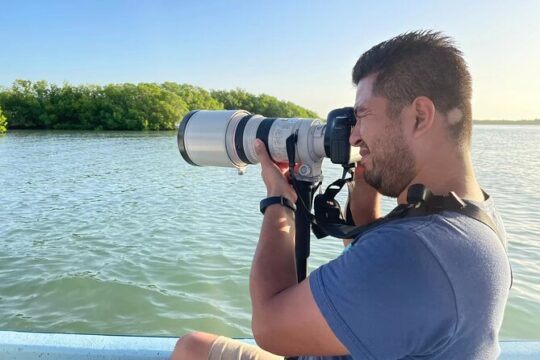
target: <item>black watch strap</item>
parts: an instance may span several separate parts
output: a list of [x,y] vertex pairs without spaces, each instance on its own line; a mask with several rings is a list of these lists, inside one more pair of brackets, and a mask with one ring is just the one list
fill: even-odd
[[296,211],[296,205],[288,199],[286,197],[278,196],[272,196],[261,200],[260,205],[260,210],[262,214],[264,214],[268,206],[276,204],[279,204],[290,209],[294,212]]

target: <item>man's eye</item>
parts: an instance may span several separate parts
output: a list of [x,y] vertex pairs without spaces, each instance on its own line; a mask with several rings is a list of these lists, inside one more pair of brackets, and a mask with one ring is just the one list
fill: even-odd
[[356,126],[361,120],[367,116],[367,114],[363,114],[361,115],[355,115],[355,121],[353,125],[354,126]]

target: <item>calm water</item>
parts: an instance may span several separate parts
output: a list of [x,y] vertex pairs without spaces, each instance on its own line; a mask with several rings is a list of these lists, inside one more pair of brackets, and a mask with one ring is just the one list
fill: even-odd
[[[248,274],[261,220],[257,204],[265,194],[257,166],[250,168],[245,176],[238,176],[233,169],[191,167],[182,162],[178,153],[174,132],[150,133],[37,132],[13,131],[0,138],[0,329],[119,334],[178,335],[196,329],[234,336],[250,336],[250,306],[248,292]],[[540,339],[540,188],[540,126],[482,126],[475,128],[473,151],[477,174],[485,189],[495,198],[506,225],[510,244],[509,252],[514,271],[514,281],[502,331],[502,338]],[[339,240],[312,240],[311,269],[338,255],[341,250]],[[326,179],[336,178],[340,170],[325,163]],[[385,198],[385,211],[393,207],[393,201]]]

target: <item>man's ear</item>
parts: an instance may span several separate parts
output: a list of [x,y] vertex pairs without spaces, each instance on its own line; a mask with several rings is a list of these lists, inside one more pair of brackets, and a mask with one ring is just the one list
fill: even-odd
[[431,129],[434,123],[435,119],[436,111],[435,106],[432,100],[424,96],[420,96],[415,99],[412,104],[412,109],[414,112],[415,120],[413,133],[416,138],[422,136]]

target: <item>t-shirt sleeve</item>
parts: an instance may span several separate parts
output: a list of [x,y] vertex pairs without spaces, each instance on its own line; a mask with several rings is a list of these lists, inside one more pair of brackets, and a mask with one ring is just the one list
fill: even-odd
[[315,300],[321,312],[334,333],[347,348],[354,358],[373,359],[399,358],[415,354],[420,355],[429,353],[447,342],[455,331],[457,321],[455,296],[446,273],[437,260],[413,231],[395,226],[386,226],[370,233],[341,256],[316,270],[310,275],[309,282]]

